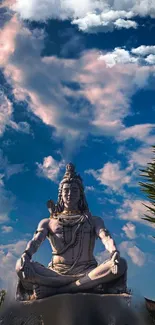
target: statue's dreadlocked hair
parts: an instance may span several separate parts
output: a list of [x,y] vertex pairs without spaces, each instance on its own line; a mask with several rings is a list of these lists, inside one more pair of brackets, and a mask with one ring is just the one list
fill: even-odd
[[80,192],[80,199],[78,205],[78,207],[81,213],[88,211],[89,211],[88,205],[86,199],[84,191],[84,188],[82,180],[80,176],[76,174],[74,165],[71,163],[70,163],[66,165],[66,171],[62,180],[60,183],[58,193],[58,200],[56,206],[56,211],[58,212],[62,212],[64,208],[64,205],[62,197],[62,193],[63,185],[67,183],[69,184],[73,182],[74,182],[79,186]]

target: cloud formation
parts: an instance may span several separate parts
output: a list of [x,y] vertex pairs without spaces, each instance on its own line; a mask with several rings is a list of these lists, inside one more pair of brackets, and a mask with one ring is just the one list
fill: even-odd
[[111,31],[115,28],[137,28],[138,25],[136,21],[137,16],[141,17],[145,17],[149,16],[154,19],[155,13],[154,0],[145,0],[141,1],[137,0],[127,1],[118,1],[102,0],[104,1],[85,0],[81,3],[76,0],[71,1],[69,0],[57,0],[59,1],[53,0],[41,0],[39,7],[36,0],[25,1],[23,0],[17,0],[16,4],[12,8],[19,14],[22,19],[27,19],[37,21],[44,21],[51,18],[54,19],[59,19],[61,20],[70,19],[72,23],[78,25],[79,29],[84,32],[103,31]]
[[146,257],[144,253],[132,242],[127,241],[123,241],[119,246],[119,248],[122,254],[124,255],[124,254],[129,256],[134,264],[140,267],[142,267],[144,264],[146,260]]
[[0,280],[1,278],[3,288],[14,291],[17,283],[17,277],[15,271],[15,265],[17,260],[20,256],[24,250],[27,242],[24,240],[20,240],[14,243],[4,245],[0,245],[0,262],[1,260],[0,267]]
[[2,136],[4,132],[6,127],[9,125],[12,118],[12,113],[13,111],[12,104],[7,98],[1,90],[0,93],[0,109],[1,107],[0,112],[0,136]]
[[155,131],[155,124],[147,123],[145,124],[141,124],[128,127],[127,127],[120,131],[120,133],[118,137],[118,140],[127,140],[132,138],[140,141],[144,144],[146,144],[153,145],[155,140],[155,133],[152,132]]
[[116,191],[120,189],[124,184],[128,184],[130,182],[130,178],[127,174],[126,171],[121,169],[119,163],[115,163],[107,162],[103,167],[103,168],[96,170],[87,170],[86,172],[87,174],[91,174],[100,184],[105,185],[109,187],[113,190]]
[[13,105],[12,103],[7,97],[1,89],[0,92],[0,109],[1,107],[0,114],[0,137],[3,136],[4,133],[6,129],[10,127],[16,131],[17,131],[29,134],[30,132],[30,127],[28,123],[23,121],[23,122],[16,123],[13,119]]
[[146,211],[148,210],[144,205],[150,205],[149,201],[145,200],[141,200],[137,199],[138,200],[132,200],[126,199],[121,207],[116,210],[118,217],[123,220],[128,220],[132,222],[137,222],[142,223],[148,226],[155,228],[155,225],[151,224],[150,222],[146,222],[146,221],[142,219],[146,213],[148,214],[150,213]]
[[[147,164],[147,163],[151,162],[152,158],[153,158],[153,154],[152,150],[150,146],[148,146],[142,145],[144,146],[140,146],[136,151],[128,151],[129,163],[130,168],[133,169],[138,166],[138,168],[142,166],[146,166]],[[139,171],[137,169],[137,171],[139,175]]]
[[136,228],[135,225],[130,222],[127,223],[127,224],[122,227],[122,229],[125,233],[128,238],[131,239],[135,239],[137,236],[136,232]]
[[14,207],[15,198],[12,193],[9,192],[11,191],[7,191],[4,186],[4,183],[1,182],[0,187],[0,224],[3,224],[10,221],[9,215],[12,210]]
[[[3,39],[7,37],[7,50],[3,48],[1,56],[1,64],[4,70],[4,74],[8,82],[11,84],[16,101],[26,101],[30,110],[44,123],[52,128],[54,137],[63,139],[67,151],[72,151],[75,146],[80,146],[85,140],[89,134],[97,136],[109,135],[121,140],[121,132],[125,131],[124,118],[130,113],[130,100],[132,95],[139,89],[143,88],[149,81],[149,77],[154,75],[154,69],[149,66],[145,66],[132,62],[124,61],[124,68],[119,64],[115,64],[110,70],[107,66],[104,60],[98,60],[98,52],[95,50],[84,51],[78,59],[64,59],[53,56],[43,57],[40,54],[44,47],[44,31],[38,29],[31,31],[22,25],[15,16],[5,26],[2,32]],[[20,122],[19,129],[23,128],[25,122]],[[16,129],[15,123],[13,121],[9,124]],[[79,86],[75,89],[71,85],[75,83]],[[11,28],[14,31],[7,36]],[[29,129],[25,124],[25,133]],[[23,54],[25,59],[23,61]]]
[[146,65],[154,65],[155,59],[155,46],[146,46],[142,45],[137,48],[132,48],[130,51],[125,49],[126,48],[117,48],[117,47],[112,51],[104,54],[101,53],[98,59],[101,60],[102,60],[106,63],[107,67],[112,68],[114,65],[119,64],[125,64],[134,63]]
[[1,227],[2,231],[2,233],[9,233],[13,231],[13,227],[9,226],[5,226],[5,225]]
[[37,174],[38,176],[47,178],[57,183],[58,179],[61,169],[65,167],[64,161],[59,161],[61,162],[56,161],[52,156],[47,156],[49,157],[45,157],[43,161],[43,164],[39,163],[35,163],[37,164]]
[[[24,164],[11,164],[6,156],[4,156],[2,150],[0,150],[0,224],[4,224],[9,222],[10,220],[10,213],[14,208],[15,201],[15,197],[12,193],[12,192],[7,189],[6,183],[9,178],[24,171]],[[3,227],[3,231],[7,232],[6,229],[11,229],[11,227],[4,225]]]

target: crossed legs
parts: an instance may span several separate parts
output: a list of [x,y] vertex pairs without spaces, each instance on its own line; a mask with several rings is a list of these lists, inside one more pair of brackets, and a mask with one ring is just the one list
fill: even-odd
[[92,270],[88,271],[86,275],[75,281],[58,289],[57,292],[65,293],[70,292],[78,292],[91,289],[99,285],[100,284],[104,284],[109,283],[121,277],[127,270],[127,265],[126,261],[122,258],[121,257],[119,263],[118,267],[118,271],[117,274],[113,274],[111,270],[113,265],[111,260],[109,260],[99,265],[95,268]]
[[30,262],[34,269],[35,277],[29,278],[23,278],[23,273],[20,269],[20,262],[16,268],[17,273],[21,281],[24,288],[34,291],[35,298],[38,299],[53,295],[59,293],[80,292],[84,290],[88,290],[93,288],[101,284],[105,284],[110,282],[120,277],[126,272],[127,268],[127,264],[125,260],[121,258],[119,262],[117,275],[112,273],[112,265],[113,265],[111,260],[106,261],[93,269],[88,269],[86,275],[79,278],[78,276],[70,275],[61,275],[52,270],[47,268],[36,262]]

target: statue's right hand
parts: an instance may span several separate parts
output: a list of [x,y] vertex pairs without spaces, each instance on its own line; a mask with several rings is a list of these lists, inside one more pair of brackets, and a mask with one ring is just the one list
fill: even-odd
[[35,274],[32,263],[31,264],[30,257],[25,253],[23,253],[21,257],[21,269],[23,277],[25,280],[28,279],[29,279],[29,280],[34,278]]

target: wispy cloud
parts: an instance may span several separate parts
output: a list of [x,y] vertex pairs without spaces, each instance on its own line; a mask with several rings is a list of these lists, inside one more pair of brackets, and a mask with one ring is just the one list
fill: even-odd
[[103,168],[96,170],[92,170],[92,169],[85,171],[87,174],[91,174],[100,184],[105,185],[109,187],[113,190],[116,191],[122,187],[130,182],[130,176],[128,176],[126,171],[121,169],[119,162],[115,163],[107,162],[103,167]]
[[3,184],[1,184],[0,187],[0,224],[2,224],[10,221],[9,215],[12,210],[14,207],[15,198],[12,193],[6,190]]
[[146,255],[132,242],[127,241],[123,241],[119,246],[119,248],[122,254],[124,255],[128,255],[131,259],[134,264],[140,267],[142,267],[144,264],[146,260]]
[[9,233],[13,231],[13,227],[9,226],[5,226],[5,225],[1,227],[2,231],[2,233]]
[[15,42],[17,34],[20,30],[20,24],[19,24],[17,19],[16,16],[13,16],[9,22],[5,24],[3,29],[1,29],[0,34],[0,66],[3,67],[8,61],[10,55],[14,53],[15,49]]
[[9,162],[7,157],[3,155],[3,153],[1,149],[0,150],[0,170],[3,175],[3,178],[9,179],[12,176],[16,174],[18,174],[26,170],[24,166],[24,164],[12,164]]
[[16,123],[13,119],[13,105],[12,103],[7,97],[1,89],[0,91],[0,109],[1,107],[0,116],[0,137],[3,136],[4,133],[7,128],[11,128],[17,131],[29,134],[30,132],[30,125],[26,122],[23,121],[23,122]]
[[136,228],[135,225],[130,222],[127,223],[127,224],[122,227],[122,229],[125,233],[128,238],[131,239],[135,239],[137,236],[136,232]]
[[155,228],[155,226],[149,222],[147,222],[142,219],[146,213],[147,212],[147,208],[143,205],[150,205],[149,201],[145,200],[141,200],[137,199],[138,200],[132,200],[126,199],[120,208],[117,209],[116,212],[119,218],[123,220],[128,220],[132,222],[137,222],[142,223],[148,226]]
[[0,115],[0,136],[2,136],[6,128],[10,123],[10,122],[12,119],[12,113],[13,111],[12,104],[4,94],[1,90],[0,93],[0,108],[1,106]]
[[[131,151],[129,149],[128,153],[129,161],[128,159],[129,165],[132,169],[133,169],[138,166],[140,168],[142,166],[146,166],[147,164],[147,163],[151,162],[152,158],[153,158],[153,154],[152,149],[150,146],[140,146],[137,150],[133,151],[135,150]],[[140,174],[140,171],[137,173]]]
[[[138,124],[133,126],[127,127],[120,131],[120,133],[118,137],[118,141],[121,140],[127,140],[132,138],[141,141],[144,145],[144,143],[147,144],[151,145],[152,144],[155,142],[155,124],[147,123],[143,124]],[[154,131],[154,135],[153,133]]]
[[[24,240],[20,240],[12,244],[0,245],[0,262],[1,260],[0,267],[0,274],[1,286],[6,289],[13,290],[11,291],[15,290],[15,288],[17,281],[17,276],[15,272],[15,265],[17,260],[20,256],[24,250],[27,242]],[[6,271],[7,269],[7,273]]]
[[[6,184],[8,179],[12,176],[20,173],[24,171],[25,171],[24,164],[11,164],[6,156],[4,156],[2,150],[0,150],[0,224],[4,224],[9,222],[10,220],[10,213],[15,207],[15,201],[16,199],[12,192],[8,190]],[[3,231],[7,229],[8,226],[4,225]],[[12,229],[10,228],[8,228],[8,229]]]

